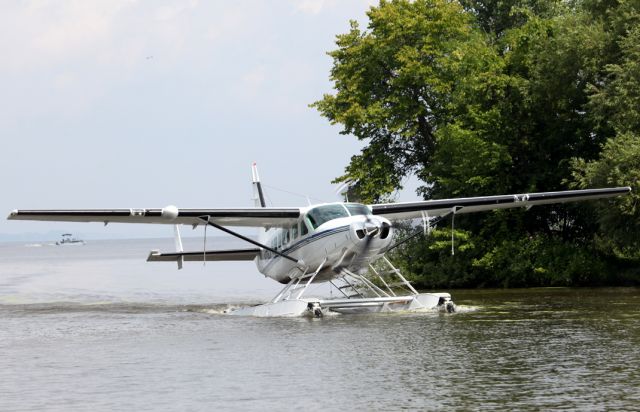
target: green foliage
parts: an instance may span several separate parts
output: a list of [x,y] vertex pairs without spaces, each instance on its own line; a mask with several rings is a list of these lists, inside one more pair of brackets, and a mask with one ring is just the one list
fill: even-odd
[[619,44],[621,51],[621,58],[618,63],[606,65],[605,70],[607,78],[600,86],[590,85],[591,96],[589,104],[594,120],[602,127],[608,127],[620,133],[629,132],[640,133],[640,26],[636,26],[624,37],[620,39]]
[[356,180],[352,193],[364,202],[376,202],[400,188],[403,177],[414,173],[424,184],[418,191],[427,199],[539,191],[561,190],[568,186],[585,188],[628,185],[634,187],[634,195],[606,202],[536,207],[528,211],[504,211],[457,218],[461,250],[452,257],[444,248],[446,232],[436,232],[430,241],[412,241],[398,250],[406,267],[424,286],[502,286],[596,284],[622,279],[638,279],[636,264],[640,259],[639,183],[640,165],[640,0],[577,0],[565,3],[558,0],[391,0],[371,8],[366,31],[353,22],[350,32],[337,36],[337,49],[329,53],[334,61],[331,77],[336,90],[311,105],[333,123],[343,125],[342,133],[353,135],[367,144],[335,181]]
[[425,197],[450,197],[471,196],[506,191],[505,183],[507,179],[506,174],[511,165],[511,158],[506,148],[498,143],[488,141],[479,137],[477,132],[466,130],[454,124],[440,129],[437,134],[437,147],[430,166],[428,170],[431,175],[432,186],[421,188]]
[[609,200],[598,202],[595,206],[598,210],[600,233],[599,243],[621,256],[640,258],[640,136],[627,132],[607,141],[602,150],[600,159],[588,162],[582,159],[574,159],[572,165],[574,169],[573,175],[575,186],[581,188],[615,186],[629,186],[633,189],[630,195]]
[[494,95],[492,78],[500,71],[497,53],[485,42],[485,37],[472,27],[472,18],[458,3],[444,0],[398,1],[380,3],[379,7],[371,9],[368,14],[370,21],[367,31],[361,31],[354,21],[349,33],[337,36],[338,49],[328,54],[335,60],[330,79],[334,81],[336,94],[327,94],[313,105],[334,124],[343,124],[343,134],[351,134],[370,143],[362,153],[353,157],[345,173],[337,181],[354,180],[363,200],[376,200],[399,187],[403,176],[424,169],[429,163],[436,144],[436,131],[442,125],[476,116],[488,118],[486,128],[491,128],[491,113],[481,109],[486,96]]
[[475,240],[479,240],[471,232],[455,230],[453,241],[455,254],[451,255],[452,238],[450,229],[438,229],[433,231],[429,237],[421,237],[413,242],[409,242],[395,250],[391,258],[398,264],[400,268],[417,287],[424,288],[455,287],[474,287],[483,282],[472,269],[471,265],[473,257],[477,256]]
[[520,26],[525,23],[531,15],[546,16],[552,16],[555,10],[559,6],[559,2],[555,0],[531,0],[527,1],[517,0],[461,0],[461,4],[475,16],[478,23],[483,30],[499,37],[507,30],[511,28]]
[[408,276],[418,288],[430,289],[445,288],[514,287],[546,286],[548,287],[575,286],[631,285],[640,283],[640,269],[637,264],[629,260],[613,260],[598,250],[596,245],[586,246],[580,243],[566,242],[556,237],[543,234],[520,239],[499,241],[488,248],[480,247],[483,241],[482,236],[472,232],[456,230],[454,240],[455,254],[451,255],[451,230],[447,229],[433,230],[431,237],[423,237],[403,245],[394,251],[391,258]]
[[539,235],[534,237],[510,242],[506,241],[501,243],[473,262],[473,266],[484,274],[488,285],[500,287],[552,286],[598,286],[610,283],[615,279],[608,279],[605,260],[597,254],[594,250],[581,245],[564,242],[556,238]]
[[590,121],[583,108],[589,99],[585,87],[595,80],[599,71],[598,58],[602,53],[601,42],[604,36],[598,25],[586,24],[584,15],[571,13],[549,18],[531,17],[527,23],[507,32],[502,41],[507,71],[511,80],[506,94],[510,97],[501,104],[503,119],[500,140],[507,144],[517,172],[513,173],[510,187],[514,190],[532,191],[559,188],[563,177],[569,175],[569,159],[579,152],[589,159],[596,156],[603,138],[593,134],[589,126]]

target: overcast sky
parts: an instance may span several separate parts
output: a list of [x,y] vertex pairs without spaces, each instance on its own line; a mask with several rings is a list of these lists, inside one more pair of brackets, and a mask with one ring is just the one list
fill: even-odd
[[[218,207],[251,206],[250,164],[256,160],[272,206],[305,206],[305,198],[279,191],[273,187],[310,196],[314,202],[337,200],[331,180],[342,173],[351,156],[359,152],[361,145],[354,137],[339,135],[339,126],[332,126],[308,105],[331,90],[329,72],[332,62],[325,52],[335,49],[335,35],[348,31],[350,18],[366,24],[366,10],[375,2],[365,0],[247,1],[138,1],[134,0],[76,1],[2,1],[0,17],[0,213],[0,233],[46,232],[53,230],[128,236],[172,235],[170,228],[141,225],[102,225],[4,221],[11,209],[62,208],[160,207],[175,203],[178,207]],[[410,191],[402,200],[416,199]]]

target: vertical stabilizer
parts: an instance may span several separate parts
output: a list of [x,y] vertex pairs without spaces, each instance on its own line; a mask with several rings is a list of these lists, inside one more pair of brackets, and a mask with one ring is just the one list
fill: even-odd
[[253,191],[255,206],[258,207],[266,207],[266,205],[259,177],[256,162],[252,163],[252,177]]

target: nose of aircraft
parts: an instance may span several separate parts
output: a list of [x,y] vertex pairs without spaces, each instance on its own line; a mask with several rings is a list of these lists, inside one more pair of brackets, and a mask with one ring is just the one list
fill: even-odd
[[351,236],[354,243],[356,244],[369,245],[366,247],[377,250],[382,249],[391,243],[392,235],[392,226],[388,220],[380,217],[370,217],[368,219],[351,223]]

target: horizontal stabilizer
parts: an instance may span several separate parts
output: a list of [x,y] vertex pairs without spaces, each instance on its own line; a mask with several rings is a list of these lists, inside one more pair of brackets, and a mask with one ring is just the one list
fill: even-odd
[[150,262],[177,262],[181,258],[185,261],[252,261],[259,253],[261,249],[255,248],[251,249],[214,250],[208,251],[185,252],[161,253],[156,250],[151,251],[147,259]]

